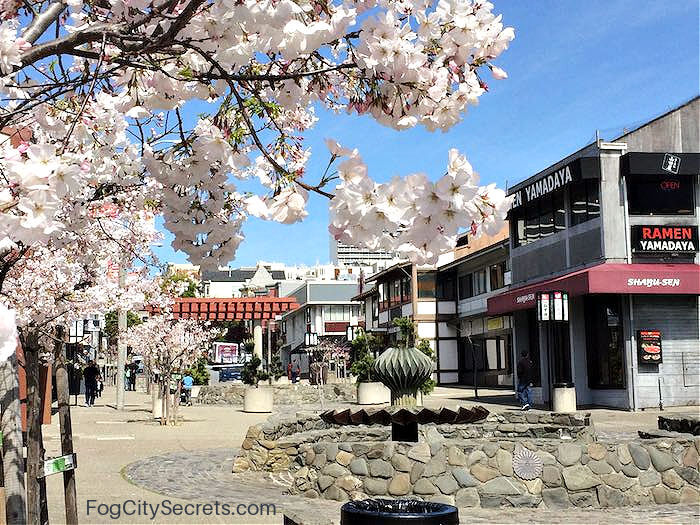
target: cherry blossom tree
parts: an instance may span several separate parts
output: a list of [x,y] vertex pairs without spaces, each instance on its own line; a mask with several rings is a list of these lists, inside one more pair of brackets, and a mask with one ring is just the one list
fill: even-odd
[[163,406],[161,424],[175,424],[177,420],[177,407],[179,403],[180,385],[176,387],[174,396],[171,396],[171,378],[173,373],[180,373],[194,364],[199,357],[208,350],[209,344],[217,334],[201,321],[191,320],[174,320],[166,314],[152,316],[143,323],[132,327],[127,332],[127,342],[135,351],[144,356],[152,371],[157,371],[159,388]]
[[[493,186],[481,187],[463,156],[450,151],[447,173],[435,183],[419,173],[381,185],[371,181],[358,153],[348,151],[331,141],[331,159],[350,157],[339,167],[340,186],[334,190],[335,176],[306,174],[310,149],[304,146],[303,133],[316,123],[315,106],[369,116],[397,130],[421,126],[429,130],[449,130],[487,89],[483,73],[489,70],[496,79],[508,76],[493,63],[514,37],[513,28],[505,27],[490,2],[455,0],[109,0],[3,1],[0,52],[0,126],[13,136],[30,131],[32,138],[7,147],[0,169],[0,243],[8,248],[46,241],[63,229],[79,230],[91,221],[85,207],[110,201],[131,212],[153,203],[175,237],[172,247],[185,251],[192,262],[212,266],[231,261],[242,238],[241,227],[249,215],[289,224],[304,218],[310,191],[333,199],[331,231],[336,237],[362,246],[395,248],[417,261],[435,261],[438,254],[454,245],[457,228],[471,228],[474,234],[495,227],[504,217],[509,201]],[[234,179],[257,178],[261,193],[241,193]]]

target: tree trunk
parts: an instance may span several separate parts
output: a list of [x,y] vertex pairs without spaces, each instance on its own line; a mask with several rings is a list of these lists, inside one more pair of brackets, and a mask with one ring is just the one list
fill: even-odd
[[[63,342],[63,327],[59,326],[56,330],[55,354],[57,358],[56,363],[56,386],[59,415],[61,442],[61,455],[73,454],[72,428],[70,405],[68,372],[66,366],[66,351]],[[63,472],[65,507],[66,525],[78,525],[77,510],[75,470],[71,469]]]
[[181,389],[181,385],[179,382],[173,399],[173,411],[172,424],[177,426],[178,420],[178,410],[180,402]]
[[169,387],[168,382],[161,378],[160,388],[162,393],[161,406],[161,416],[160,421],[161,425],[167,425],[167,412],[169,393]]
[[26,511],[25,466],[23,454],[23,443],[17,369],[17,359],[15,355],[7,361],[0,363],[0,406],[2,411],[0,419],[0,427],[3,436],[2,445],[2,456],[4,479],[6,520],[8,525],[23,525],[27,522]]
[[43,476],[43,466],[45,450],[43,446],[42,427],[43,416],[40,381],[42,367],[39,358],[39,345],[38,332],[29,332],[23,342],[26,364],[28,411],[27,417],[28,431],[27,454],[27,523],[31,525],[43,525],[48,523],[48,519],[45,478]]

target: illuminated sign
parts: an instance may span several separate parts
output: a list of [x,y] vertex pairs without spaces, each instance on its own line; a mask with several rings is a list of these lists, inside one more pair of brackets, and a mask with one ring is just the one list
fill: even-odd
[[685,226],[671,225],[667,226],[649,225],[637,225],[632,227],[632,251],[639,253],[657,253],[661,252],[682,253],[694,253],[698,251],[698,230],[697,226]]

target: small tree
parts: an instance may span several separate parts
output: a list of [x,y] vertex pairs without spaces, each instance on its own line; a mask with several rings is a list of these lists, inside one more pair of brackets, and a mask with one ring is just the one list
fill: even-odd
[[350,367],[351,373],[357,377],[358,382],[369,382],[376,381],[374,370],[374,364],[375,360],[373,356],[373,351],[379,343],[378,339],[373,335],[363,331],[351,342],[352,356],[352,363]]
[[241,374],[241,379],[244,384],[252,386],[258,387],[259,382],[268,379],[269,375],[261,367],[261,359],[257,356],[253,355],[251,359],[244,364]]
[[[407,317],[394,319],[393,324],[399,328],[401,336],[400,342],[405,348],[409,348],[416,341],[416,332],[413,320]],[[427,339],[421,339],[415,347],[429,357],[434,360],[435,353]],[[428,395],[436,388],[436,383],[432,378],[428,378],[420,385],[419,389],[423,395]]]
[[205,385],[209,384],[210,377],[210,373],[206,367],[207,363],[206,357],[200,356],[197,360],[194,366],[185,372],[192,376],[195,385]]

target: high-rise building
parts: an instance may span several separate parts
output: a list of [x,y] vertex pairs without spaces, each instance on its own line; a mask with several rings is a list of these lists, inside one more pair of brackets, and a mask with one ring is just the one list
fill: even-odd
[[377,263],[381,263],[377,266],[381,268],[388,266],[387,261],[391,261],[398,262],[401,258],[395,253],[379,250],[373,250],[361,248],[346,244],[336,240],[331,235],[330,240],[330,259],[333,264],[347,266],[371,266]]

